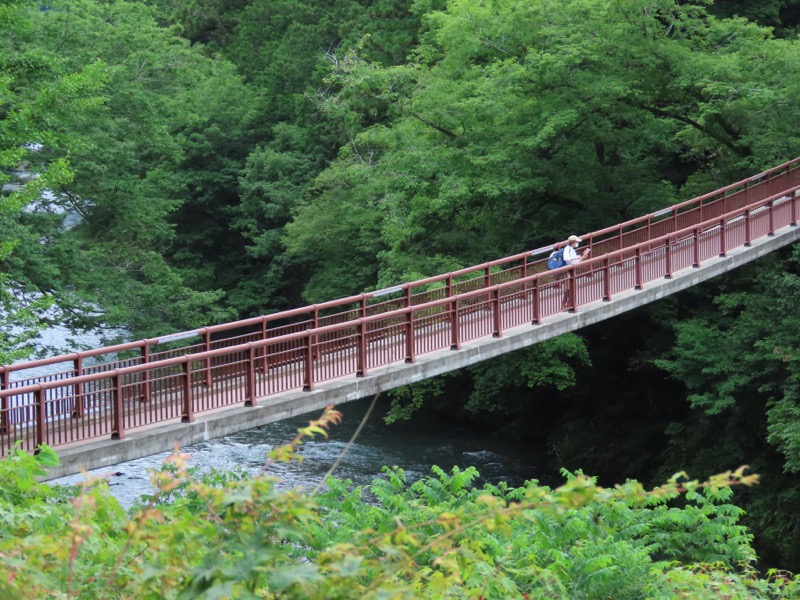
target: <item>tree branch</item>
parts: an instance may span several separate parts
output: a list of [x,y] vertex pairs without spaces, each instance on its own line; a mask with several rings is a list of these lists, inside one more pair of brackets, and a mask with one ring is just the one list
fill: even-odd
[[427,125],[444,134],[452,139],[458,139],[459,136],[453,132],[446,129],[431,122],[420,115],[412,112],[411,115]]
[[[711,129],[707,127],[695,120],[685,115],[669,111],[653,106],[631,103],[632,105],[647,111],[657,116],[662,117],[671,118],[689,125],[723,144],[736,154],[742,157],[747,157],[749,153],[748,149],[737,146],[734,140],[720,136]],[[735,135],[717,119],[722,130],[731,137],[735,137]]]

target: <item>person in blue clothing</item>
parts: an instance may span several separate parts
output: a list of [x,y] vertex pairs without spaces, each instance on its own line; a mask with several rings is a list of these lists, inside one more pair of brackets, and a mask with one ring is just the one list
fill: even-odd
[[[566,264],[569,265],[577,264],[587,258],[591,250],[590,248],[586,248],[581,254],[578,254],[577,247],[583,240],[576,235],[572,235],[568,238],[566,247],[564,248],[563,257]],[[571,301],[569,284],[570,278],[564,277],[566,283],[564,293],[562,300],[562,311],[570,308]]]

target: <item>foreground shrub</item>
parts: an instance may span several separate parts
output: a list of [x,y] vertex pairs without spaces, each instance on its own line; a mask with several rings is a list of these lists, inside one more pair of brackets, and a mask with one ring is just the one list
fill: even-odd
[[[479,474],[473,467],[446,472],[434,466],[432,476],[410,484],[401,469],[384,469],[384,476],[363,489],[331,477],[322,492],[279,491],[272,476],[217,472],[200,475],[178,451],[152,477],[158,491],[125,514],[101,479],[70,488],[53,487],[36,481],[58,457],[46,446],[35,457],[19,451],[0,463],[0,598],[348,599],[393,598],[791,598],[800,596],[800,580],[774,570],[762,576],[753,567],[755,559],[748,530],[737,523],[743,511],[730,503],[733,486],[754,484],[758,478],[740,469],[697,482],[681,474],[649,492],[634,480],[612,488],[600,488],[594,479],[581,473],[565,473],[566,483],[553,489],[529,481],[524,487],[474,486]],[[330,408],[290,445],[273,452],[272,460],[291,460],[303,438],[324,432],[339,416]]]

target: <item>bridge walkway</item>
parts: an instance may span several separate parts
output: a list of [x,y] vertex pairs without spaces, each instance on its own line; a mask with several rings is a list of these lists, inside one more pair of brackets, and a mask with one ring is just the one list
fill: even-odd
[[[594,257],[578,266],[547,273],[542,265],[552,246],[421,281],[311,307],[93,351],[0,368],[0,456],[16,444],[31,452],[42,442],[58,450],[64,466],[52,476],[112,464],[171,448],[175,441],[185,445],[363,397],[469,365],[614,316],[729,270],[797,240],[800,209],[800,158],[752,178],[633,221],[585,235]],[[48,365],[73,367],[41,375],[31,375],[25,370]],[[563,285],[569,290],[570,313],[561,311]]]

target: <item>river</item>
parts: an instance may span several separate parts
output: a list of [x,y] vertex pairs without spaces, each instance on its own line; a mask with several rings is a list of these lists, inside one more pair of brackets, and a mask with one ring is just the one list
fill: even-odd
[[[454,465],[462,469],[471,466],[476,467],[481,475],[480,483],[506,481],[514,487],[529,479],[538,479],[546,484],[545,475],[537,464],[545,465],[544,458],[531,461],[524,447],[493,438],[490,433],[469,430],[428,417],[386,426],[383,419],[389,405],[389,398],[381,398],[353,444],[342,458],[333,475],[342,479],[351,479],[354,485],[367,485],[380,476],[382,466],[398,466],[405,471],[410,482],[431,474],[431,467],[435,464],[448,472]],[[262,469],[269,449],[288,443],[299,429],[318,416],[311,414],[296,417],[181,449],[190,456],[189,464],[204,470],[213,469],[228,470],[240,467],[252,473]],[[345,450],[368,409],[372,398],[344,404],[337,408],[344,414],[343,422],[330,430],[328,439],[320,438],[305,442],[301,447],[302,462],[272,464],[267,471],[279,478],[284,489],[299,487],[310,489],[317,485]],[[154,491],[149,482],[148,470],[158,467],[171,453],[167,452],[88,472],[90,476],[103,476],[108,479],[111,492],[126,509],[138,498]],[[72,484],[83,480],[83,474],[52,480],[52,484]]]

